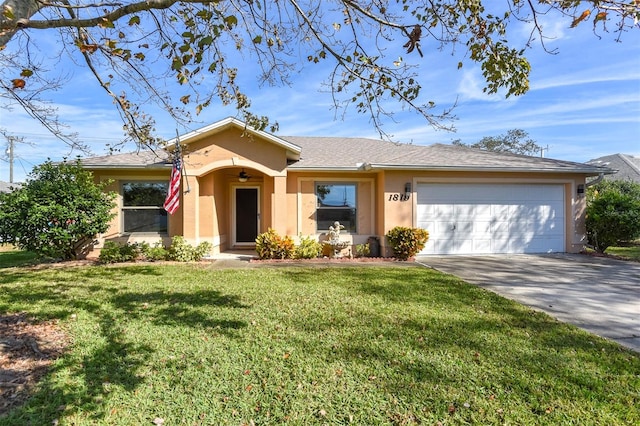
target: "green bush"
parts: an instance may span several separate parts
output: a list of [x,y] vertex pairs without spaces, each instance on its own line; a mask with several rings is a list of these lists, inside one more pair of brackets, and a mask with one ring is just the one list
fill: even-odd
[[0,241],[12,244],[22,250],[34,252],[40,256],[64,260],[85,258],[92,249],[97,235],[106,231],[114,214],[116,193],[103,191],[110,182],[95,183],[93,175],[82,167],[80,161],[55,163],[48,159],[45,163],[35,167],[29,175],[25,184],[20,188],[8,193],[0,193]]
[[135,243],[131,244],[127,243],[125,244],[112,241],[106,241],[98,259],[102,263],[113,263],[133,261],[141,259],[149,261],[157,261],[168,260],[184,262],[199,261],[211,251],[212,247],[211,243],[207,242],[203,242],[195,247],[187,243],[182,236],[175,236],[172,240],[172,244],[168,249],[163,246],[161,241],[156,242],[152,247],[146,242]]
[[294,254],[294,258],[299,259],[311,259],[319,257],[322,252],[322,244],[312,237],[302,237],[301,235],[299,245],[295,247]]
[[167,260],[183,262],[199,261],[212,250],[212,244],[208,242],[202,242],[195,247],[187,243],[183,236],[173,236],[171,245],[167,251]]
[[426,230],[419,228],[413,228],[397,226],[387,232],[386,236],[392,248],[393,248],[394,256],[400,260],[405,261],[414,256],[422,250],[428,240],[429,235]]
[[589,244],[598,252],[602,253],[609,247],[615,245],[620,241],[631,241],[640,237],[640,184],[629,181],[604,181],[589,188],[587,201],[586,218],[586,227]]
[[139,245],[135,244],[125,244],[112,241],[106,241],[99,254],[98,261],[102,263],[114,263],[134,261],[140,257],[141,253]]
[[280,237],[274,229],[269,228],[268,231],[261,234],[256,238],[256,251],[260,259],[288,259],[292,258],[294,251],[294,243],[290,236]]
[[148,243],[144,242],[140,244],[141,253],[145,260],[150,261],[159,261],[166,260],[168,256],[168,251],[163,245],[161,241],[157,241],[152,247]]
[[356,245],[356,257],[368,257],[370,254],[370,247],[369,243],[363,243],[365,244],[360,244]]

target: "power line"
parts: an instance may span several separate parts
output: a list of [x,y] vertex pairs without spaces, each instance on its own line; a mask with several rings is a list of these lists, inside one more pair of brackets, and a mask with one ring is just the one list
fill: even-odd
[[[43,139],[58,139],[57,137],[51,134],[47,133],[21,133],[21,137],[35,137]],[[120,138],[98,137],[90,137],[92,136],[85,137],[83,136],[78,139],[84,140],[107,141],[115,141],[122,142],[124,138]]]

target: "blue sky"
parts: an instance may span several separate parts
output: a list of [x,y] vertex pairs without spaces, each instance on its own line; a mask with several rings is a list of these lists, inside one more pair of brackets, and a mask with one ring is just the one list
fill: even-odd
[[[640,31],[624,34],[621,43],[614,42],[615,34],[601,32],[602,40],[595,36],[589,22],[570,30],[567,21],[542,22],[551,38],[546,43],[548,49],[558,49],[556,54],[546,53],[536,41],[526,55],[532,64],[529,93],[510,98],[482,93],[483,82],[479,68],[467,63],[458,71],[456,65],[460,59],[446,51],[439,52],[427,39],[423,43],[424,58],[420,59],[424,94],[444,109],[457,100],[455,133],[435,130],[417,115],[390,104],[396,112],[395,119],[385,121],[384,130],[398,142],[418,144],[449,143],[456,138],[471,144],[486,136],[498,136],[512,129],[523,129],[540,145],[548,148],[545,157],[582,162],[604,155],[623,153],[640,156]],[[279,123],[278,135],[314,136],[379,137],[366,115],[347,110],[345,115],[333,109],[331,95],[322,91],[322,83],[327,74],[324,66],[306,65],[304,69],[292,77],[292,85],[284,87],[257,86],[251,76],[246,77],[254,113],[268,116]],[[117,144],[122,138],[122,125],[111,101],[85,70],[75,69],[73,84],[56,93],[52,103],[58,107],[60,116],[98,156],[106,153],[105,144]],[[56,160],[80,154],[54,138],[18,108],[10,112],[0,109],[0,128],[31,143],[15,147],[14,181],[22,181],[33,166],[49,158]],[[178,129],[181,134],[235,114],[234,110],[213,105],[204,111],[190,127]],[[158,133],[169,140],[175,136],[177,126],[158,110],[151,109],[158,123]],[[4,152],[4,141],[1,141],[0,180],[9,180],[9,169]],[[524,43],[529,29],[523,26],[520,33],[512,33],[511,41]]]

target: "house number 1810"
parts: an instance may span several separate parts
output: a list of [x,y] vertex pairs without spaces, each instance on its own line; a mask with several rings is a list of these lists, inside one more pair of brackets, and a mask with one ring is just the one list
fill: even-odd
[[387,201],[399,201],[403,202],[404,201],[408,201],[410,198],[410,194],[406,194],[394,193],[389,195],[389,200]]

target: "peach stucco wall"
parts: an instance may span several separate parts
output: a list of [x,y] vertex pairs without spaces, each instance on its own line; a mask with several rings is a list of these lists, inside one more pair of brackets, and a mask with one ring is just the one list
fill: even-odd
[[253,167],[271,176],[286,174],[285,170],[287,164],[286,151],[281,147],[277,146],[270,142],[262,140],[256,137],[242,136],[242,131],[232,128],[190,143],[184,150],[185,165],[187,172],[197,176],[202,176],[210,171],[225,167]]

